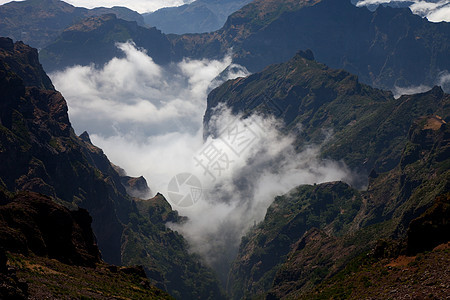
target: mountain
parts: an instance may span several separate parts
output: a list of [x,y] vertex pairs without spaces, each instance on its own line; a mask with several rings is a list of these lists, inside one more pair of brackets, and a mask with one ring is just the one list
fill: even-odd
[[[396,100],[391,93],[360,83],[358,77],[343,70],[332,69],[316,61],[311,51],[300,51],[288,62],[267,67],[264,71],[246,77],[228,81],[211,92],[208,97],[204,121],[205,135],[211,134],[208,125],[214,108],[222,102],[231,108],[234,113],[241,112],[245,114],[256,112],[273,115],[283,120],[285,125],[285,131],[296,134],[298,148],[310,144],[322,144],[328,136],[327,132],[332,132],[331,140],[321,146],[323,157],[343,161],[351,168],[367,174],[373,169],[380,171],[390,170],[400,161],[401,151],[407,142],[407,134],[413,120],[425,114],[438,114],[448,121],[450,96],[437,87],[426,93],[401,97]],[[299,133],[296,128],[301,128]]]
[[[450,278],[447,271],[440,272],[441,264],[449,260],[448,245],[450,238],[448,227],[450,217],[449,204],[449,161],[450,131],[447,124],[441,119],[435,116],[427,116],[416,120],[411,127],[408,144],[403,150],[401,163],[393,170],[371,179],[368,190],[362,194],[366,204],[360,211],[361,215],[353,221],[355,232],[338,237],[326,229],[314,235],[313,230],[306,234],[287,256],[288,258],[277,272],[267,298],[326,298],[332,294],[350,298],[379,297],[403,297],[407,295],[413,298],[419,298],[432,295],[438,298],[443,297],[445,291],[434,287],[436,283],[445,285],[450,282]],[[412,155],[411,147],[415,148],[419,151]]]
[[92,63],[101,65],[116,57],[122,57],[123,53],[116,47],[116,43],[121,42],[133,41],[137,47],[145,49],[155,62],[161,64],[168,63],[173,57],[170,43],[165,35],[155,28],[147,28],[138,26],[136,22],[132,22],[119,19],[114,14],[108,14],[97,17],[90,17],[64,30],[60,36],[53,42],[49,44],[39,53],[40,59],[46,71],[51,72],[57,70],[61,70],[68,66],[79,65],[88,65]]
[[[210,93],[204,119],[205,136],[217,134],[208,125],[216,106],[225,104],[234,113],[242,113],[244,117],[254,113],[276,117],[284,122],[283,131],[296,137],[296,145],[299,150],[311,144],[321,145],[322,158],[344,161],[351,169],[359,171],[353,183],[363,188],[362,192],[341,182],[300,186],[274,199],[263,221],[242,238],[238,254],[229,274],[227,290],[233,299],[251,299],[265,296],[269,299],[312,297],[312,291],[325,280],[331,282],[336,274],[348,266],[353,258],[371,251],[380,239],[402,240],[408,237],[409,246],[396,252],[411,255],[412,248],[422,251],[432,249],[450,238],[444,231],[449,218],[448,214],[425,212],[450,191],[449,163],[450,133],[447,123],[450,119],[450,95],[445,93],[438,86],[425,93],[394,98],[391,93],[376,89],[359,82],[357,77],[343,70],[332,69],[315,61],[312,51],[299,51],[289,62],[270,66],[258,73],[228,81]],[[426,238],[428,227],[421,227],[431,221],[437,233]],[[431,270],[423,265],[423,272]]]
[[123,7],[103,8],[88,9],[75,7],[65,2],[58,0],[28,0],[19,2],[15,1],[0,6],[0,36],[6,36],[16,40],[20,40],[27,44],[37,48],[42,48],[52,41],[65,29],[85,18],[92,16],[99,16],[105,14],[112,13],[125,20],[131,21],[135,21],[140,25],[144,25],[143,17],[138,13]]
[[[142,190],[143,180],[121,176],[100,149],[94,146],[85,132],[81,137],[75,135],[67,114],[67,104],[61,94],[56,91],[39,63],[37,50],[8,38],[0,38],[0,161],[0,186],[2,190],[11,193],[26,191],[38,193],[52,198],[55,202],[73,210],[80,207],[88,211],[92,218],[92,227],[103,259],[108,263],[119,265],[142,264],[151,284],[162,288],[178,298],[209,298],[220,299],[222,295],[212,272],[201,263],[199,258],[189,252],[187,243],[182,236],[165,226],[166,222],[178,222],[183,220],[170,206],[161,194],[148,200],[135,199],[127,194],[127,190],[139,187],[132,183],[141,182],[139,190]],[[29,227],[35,228],[30,218]]]
[[156,27],[166,34],[172,33],[177,34],[211,32],[220,29],[224,24],[228,16],[250,2],[250,0],[198,0],[191,3],[176,7],[163,8],[153,12],[143,14],[144,20],[147,25]]
[[[367,191],[359,192],[340,182],[301,186],[276,199],[268,209],[264,221],[243,238],[238,255],[229,274],[228,290],[233,299],[261,297],[265,295],[265,299],[322,299],[332,297],[357,298],[383,295],[396,298],[406,294],[414,298],[425,295],[440,298],[446,293],[432,287],[436,284],[448,285],[450,278],[445,272],[438,276],[435,268],[439,268],[439,261],[445,264],[449,257],[448,244],[450,237],[448,233],[450,177],[449,169],[450,127],[438,116],[428,116],[414,120],[408,135],[408,142],[402,152],[401,162],[392,170],[381,174],[372,173]],[[395,280],[404,277],[426,278],[431,280]],[[433,251],[424,259],[417,258],[425,251]],[[408,271],[407,266],[415,267],[414,271]]]
[[432,23],[416,15],[406,8],[395,8],[379,6],[373,13],[366,8],[357,8],[347,0],[289,1],[256,0],[230,16],[222,29],[212,33],[202,34],[188,34],[180,36],[170,36],[177,56],[202,57],[221,57],[232,48],[235,62],[244,66],[252,72],[260,71],[269,64],[278,63],[288,60],[299,50],[310,49],[314,52],[318,60],[334,68],[342,68],[358,76],[362,82],[380,88],[393,90],[396,86],[404,87],[424,85],[434,86],[439,80],[439,76],[450,69],[449,49],[450,23]]

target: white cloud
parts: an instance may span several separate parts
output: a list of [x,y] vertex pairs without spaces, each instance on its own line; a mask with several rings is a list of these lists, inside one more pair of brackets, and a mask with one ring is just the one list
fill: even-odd
[[382,4],[395,3],[412,3],[409,7],[413,13],[427,18],[430,22],[442,22],[440,21],[450,22],[450,0],[432,1],[410,0],[365,0],[357,2],[357,7],[365,6]]
[[[403,95],[409,95],[426,92],[432,89],[432,87],[431,86],[423,85],[419,85],[419,86],[398,87],[398,86],[394,87],[393,91],[395,99],[396,98],[398,98]],[[446,92],[450,90],[450,73],[447,71],[442,71],[437,77],[434,84],[435,85],[439,86]]]
[[410,95],[420,93],[422,93],[430,90],[432,88],[429,86],[423,85],[418,85],[420,86],[399,87],[394,87],[393,94],[394,92],[394,96],[396,99],[402,96],[403,95]]
[[[69,3],[77,7],[85,7],[87,8],[104,7],[122,6],[136,11],[140,13],[151,12],[164,7],[169,7],[178,6],[192,2],[194,0],[65,0],[64,2]],[[12,0],[0,0],[0,5],[10,2]]]
[[[88,130],[94,143],[103,149],[112,162],[122,167],[132,176],[144,175],[153,192],[162,192],[180,213],[189,217],[189,221],[183,225],[170,225],[185,236],[192,245],[192,250],[199,253],[218,270],[234,257],[241,237],[249,227],[263,218],[266,210],[276,195],[285,193],[300,184],[352,179],[349,170],[342,164],[318,159],[319,146],[309,148],[300,153],[296,152],[292,145],[294,138],[280,133],[277,120],[254,115],[244,120],[231,114],[230,110],[224,107],[218,108],[209,126],[220,133],[217,138],[203,140],[202,122],[208,91],[219,83],[219,79],[224,80],[247,74],[246,70],[231,64],[230,55],[221,60],[187,60],[164,68],[155,64],[153,60],[131,43],[117,45],[126,54],[124,58],[112,60],[99,70],[92,66],[79,66],[51,75],[56,88],[62,92],[68,102],[71,121],[76,131]],[[176,206],[177,200],[171,196],[169,184],[176,174],[189,173],[199,179],[203,197],[193,205],[188,207]],[[192,193],[192,186],[186,186],[177,194]]]
[[126,54],[125,58],[114,58],[101,69],[97,69],[93,66],[77,66],[64,71],[51,74],[52,81],[65,96],[68,100],[69,112],[72,122],[77,130],[81,131],[88,130],[94,133],[100,133],[104,136],[110,136],[118,133],[127,133],[131,131],[144,137],[156,133],[177,131],[180,125],[192,133],[201,128],[202,116],[206,106],[205,100],[209,83],[231,63],[231,57],[226,57],[221,61],[197,60],[185,60],[180,63],[172,65],[164,69],[159,66],[142,50],[136,49],[133,43],[126,43],[117,45]]

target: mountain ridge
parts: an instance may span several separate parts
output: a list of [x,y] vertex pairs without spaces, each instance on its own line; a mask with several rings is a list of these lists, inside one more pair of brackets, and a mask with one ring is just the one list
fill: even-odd
[[0,36],[7,36],[15,40],[21,40],[25,43],[37,48],[42,48],[57,37],[64,29],[76,23],[84,18],[97,15],[97,16],[109,13],[113,13],[124,19],[134,21],[143,26],[144,24],[143,17],[138,13],[126,8],[122,7],[105,8],[101,7],[93,9],[88,9],[74,6],[65,2],[58,0],[27,0],[22,2],[14,1],[0,6]]

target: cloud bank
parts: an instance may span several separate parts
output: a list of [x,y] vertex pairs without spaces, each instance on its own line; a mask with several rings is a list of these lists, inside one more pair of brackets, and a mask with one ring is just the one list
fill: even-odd
[[[158,65],[143,51],[138,49],[131,43],[117,45],[125,54],[125,58],[115,58],[98,70],[93,66],[78,66],[50,75],[57,89],[61,91],[68,102],[71,121],[78,133],[87,129],[93,142],[104,150],[112,162],[122,167],[132,176],[144,175],[152,191],[163,193],[176,210],[190,219],[184,224],[170,224],[172,228],[182,233],[192,245],[192,251],[199,253],[218,273],[226,276],[228,265],[235,256],[241,238],[254,223],[262,220],[268,207],[276,195],[283,194],[300,184],[339,180],[351,181],[351,173],[344,165],[330,161],[322,161],[317,158],[321,146],[312,146],[299,153],[292,146],[295,137],[281,134],[277,120],[254,115],[245,119],[234,115],[225,107],[218,107],[211,121],[210,128],[219,133],[216,138],[203,139],[202,120],[206,105],[207,93],[221,81],[248,74],[245,69],[231,64],[230,56],[217,60],[186,60],[164,68]],[[182,204],[179,195],[192,202]]]
[[427,1],[417,0],[365,0],[357,2],[356,6],[360,7],[363,6],[370,6],[382,4],[399,4],[404,5],[409,7],[413,13],[427,18],[430,22],[442,22],[440,21],[450,22],[450,1],[448,0]]

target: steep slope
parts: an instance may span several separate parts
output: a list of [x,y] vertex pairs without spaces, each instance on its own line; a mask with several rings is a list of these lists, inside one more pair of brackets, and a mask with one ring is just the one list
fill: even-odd
[[314,186],[300,186],[285,195],[277,197],[267,211],[264,221],[243,238],[240,247],[238,256],[235,261],[230,273],[228,289],[233,299],[250,298],[255,295],[264,294],[272,285],[275,274],[286,260],[286,256],[295,243],[302,238],[306,231],[314,227],[321,228],[327,228],[327,232],[340,235],[348,230],[348,226],[353,220],[360,209],[362,200],[358,192],[354,190],[346,184],[341,182],[335,182]]
[[347,0],[295,1],[279,1],[259,0],[249,4],[230,16],[223,28],[213,33],[198,35],[171,36],[175,51],[180,55],[198,57],[218,57],[233,48],[235,62],[245,66],[252,72],[259,71],[269,64],[283,62],[291,57],[300,49],[312,49],[318,60],[334,68],[342,68],[358,75],[362,82],[384,89],[392,89],[396,86],[402,87],[422,84],[435,85],[441,72],[450,70],[449,48],[450,24],[444,22],[432,23],[412,13],[409,9],[385,7],[381,6],[375,11],[371,12],[365,8],[357,8]]
[[64,30],[59,37],[40,52],[40,59],[46,71],[50,72],[63,69],[66,67],[76,65],[103,64],[115,57],[122,57],[123,53],[116,47],[116,43],[121,42],[133,41],[137,47],[144,48],[157,64],[163,64],[169,62],[172,57],[171,45],[165,35],[155,28],[146,28],[138,26],[136,22],[131,22],[119,19],[114,14],[110,14],[97,17],[93,17],[85,19],[78,23]]
[[437,87],[426,93],[401,97],[395,100],[391,93],[372,88],[359,82],[357,77],[343,70],[335,70],[315,61],[311,51],[301,51],[286,63],[271,66],[259,73],[229,81],[209,93],[207,108],[204,118],[205,134],[211,134],[208,125],[214,108],[222,102],[231,108],[234,113],[241,112],[245,113],[256,112],[273,115],[285,121],[285,130],[297,134],[297,146],[300,147],[312,143],[320,144],[327,140],[322,146],[322,155],[336,160],[343,160],[352,168],[367,174],[374,168],[378,171],[386,171],[392,169],[400,160],[401,151],[407,142],[407,134],[412,121],[425,113],[438,114],[447,120],[450,112],[450,96]]
[[[37,50],[20,43],[13,43],[9,38],[0,38],[0,152],[0,186],[9,191],[31,191],[50,196],[53,200],[70,208],[82,207],[88,211],[92,217],[92,227],[98,241],[98,245],[106,262],[120,264],[142,263],[152,283],[157,284],[180,298],[192,299],[200,297],[217,299],[221,297],[217,282],[209,269],[203,266],[198,258],[190,254],[185,240],[165,226],[164,213],[172,215],[168,220],[177,221],[178,217],[163,197],[147,200],[146,205],[158,207],[163,206],[165,210],[154,210],[141,213],[139,209],[140,203],[128,196],[120,176],[100,149],[92,145],[86,133],[81,138],[75,135],[68,118],[66,102],[60,93],[54,90],[50,81],[37,60]],[[18,74],[27,74],[27,70],[40,76],[20,78]],[[140,236],[131,245],[130,241],[133,236]],[[144,247],[148,252],[137,251]]]
[[[366,289],[373,285],[375,291],[388,287],[397,295],[407,287],[405,281],[382,281],[386,286],[373,282],[380,272],[380,264],[370,266],[381,258],[396,258],[401,254],[414,255],[449,241],[448,224],[450,217],[448,209],[448,194],[450,190],[449,152],[450,146],[450,127],[436,115],[417,119],[411,127],[408,142],[402,152],[401,162],[391,171],[381,174],[373,174],[367,191],[359,193],[353,189],[331,188],[329,183],[313,186],[302,186],[281,197],[277,198],[268,210],[264,221],[243,240],[238,257],[230,273],[229,289],[234,299],[247,298],[267,294],[266,299],[318,298],[334,296],[357,297],[373,295],[377,293]],[[416,282],[408,290],[412,297],[420,297],[425,289],[430,295],[439,297],[441,290],[429,289],[429,285]],[[436,271],[427,266],[428,261],[416,260],[416,276],[430,276],[425,272],[431,272],[436,278]],[[449,261],[449,251],[432,254],[431,260]],[[366,253],[371,249],[375,249],[369,260],[360,258],[352,262],[353,258]],[[357,276],[349,271],[360,265],[364,266]],[[395,239],[396,243],[376,243],[381,239]],[[444,286],[449,283],[450,277],[446,275],[440,279]],[[279,240],[269,247],[272,237],[279,236]],[[318,285],[326,279],[325,286]],[[346,267],[345,273],[337,273]]]
[[156,27],[166,34],[172,33],[177,34],[211,32],[220,29],[224,24],[229,15],[238,10],[251,1],[249,0],[198,0],[191,3],[176,7],[163,8],[151,13],[143,14],[144,20],[147,25]]
[[[0,186],[0,260],[0,299],[27,299],[60,298],[68,297],[75,298],[88,297],[92,299],[102,299],[114,297],[127,297],[138,298],[145,297],[155,299],[172,299],[169,295],[151,286],[142,267],[119,267],[108,265],[100,260],[100,255],[91,226],[92,219],[86,210],[80,209],[72,211],[56,203],[50,198],[41,194],[26,192],[10,193]],[[111,281],[116,281],[116,285],[111,285]]]
[[2,196],[4,202],[0,207],[0,239],[4,250],[25,254],[33,253],[37,255],[56,259],[70,265],[93,266],[100,261],[100,255],[91,226],[92,220],[87,211],[83,209],[71,211],[55,203],[48,197],[30,192],[22,192],[8,199],[9,195]]
[[110,13],[114,13],[120,18],[131,21],[135,21],[144,26],[143,17],[138,13],[123,7],[103,8],[88,9],[76,7],[59,0],[27,0],[18,2],[11,2],[0,6],[0,36],[6,36],[16,40],[21,40],[27,44],[37,48],[42,48],[57,37],[63,30],[84,18],[91,16],[97,16]]

